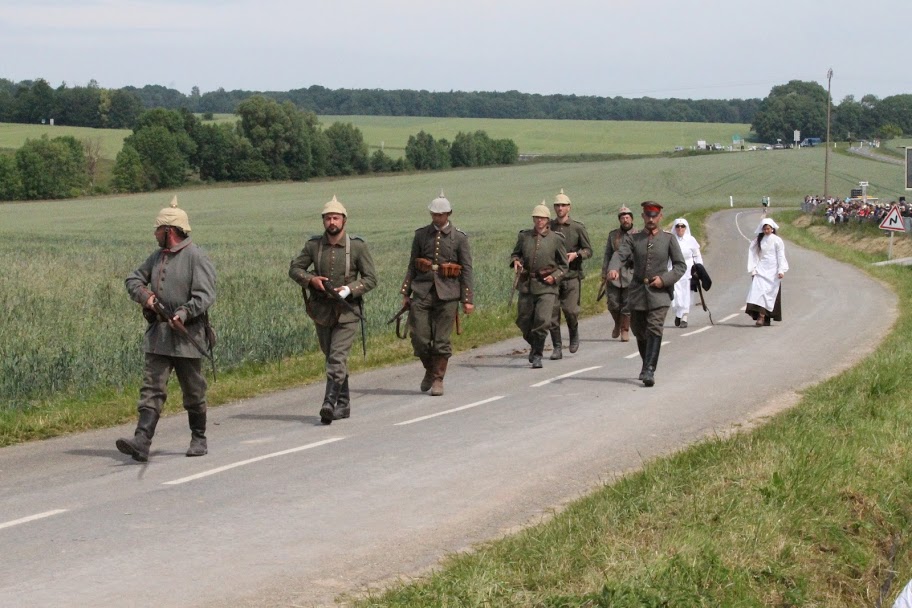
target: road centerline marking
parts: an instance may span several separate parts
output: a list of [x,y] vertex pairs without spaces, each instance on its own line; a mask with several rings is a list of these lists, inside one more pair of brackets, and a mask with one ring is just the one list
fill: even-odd
[[720,320],[720,323],[723,323],[736,317],[741,313],[734,313]]
[[699,329],[686,333],[681,334],[682,337],[690,336],[696,334],[709,330],[713,327],[711,326],[706,326]]
[[178,485],[223,472],[235,468],[243,466],[264,460],[286,455],[317,447],[345,439],[345,437],[335,437],[305,445],[264,455],[208,470],[192,475],[171,481],[163,482],[162,485]]
[[504,396],[496,396],[487,399],[448,410],[424,416],[401,422],[393,424],[396,426],[406,425],[422,421],[436,417],[476,407],[482,405],[504,398]]
[[6,522],[0,523],[0,529],[2,529],[50,517],[68,511],[68,509],[56,509],[13,520]]
[[570,372],[550,379],[548,379],[540,382],[529,386],[535,388],[537,388],[558,380],[562,379],[583,373],[589,371],[601,368],[603,366],[594,366]]

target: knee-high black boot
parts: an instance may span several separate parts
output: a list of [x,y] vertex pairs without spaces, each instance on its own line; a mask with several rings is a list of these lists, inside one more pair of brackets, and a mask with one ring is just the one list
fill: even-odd
[[207,444],[207,440],[205,435],[207,415],[205,411],[200,413],[196,412],[188,412],[188,422],[191,433],[191,441],[185,456],[192,457],[201,456],[208,453]]
[[350,417],[350,403],[349,380],[347,375],[340,388],[338,398],[334,410],[334,419],[336,420],[348,418]]
[[331,424],[335,417],[335,409],[338,399],[340,390],[342,385],[336,383],[331,379],[327,378],[324,400],[320,412],[321,423],[327,425]]
[[578,322],[576,318],[568,318],[567,320],[569,336],[569,352],[573,353],[577,352],[580,343],[578,326]]
[[133,438],[121,438],[116,441],[116,447],[121,453],[129,455],[135,460],[141,462],[147,462],[148,460],[152,437],[154,436],[156,426],[159,419],[159,413],[151,409],[139,409],[139,420]]
[[647,340],[643,338],[637,337],[636,339],[639,353],[641,357],[642,364],[640,373],[638,377],[639,381],[643,381],[645,375],[647,363]]
[[562,359],[562,343],[560,326],[550,329],[550,334],[553,347],[552,353],[550,357],[551,360],[557,360]]
[[655,382],[654,374],[659,356],[661,345],[662,336],[650,335],[647,338],[647,363],[643,380],[644,386],[649,387],[654,386]]

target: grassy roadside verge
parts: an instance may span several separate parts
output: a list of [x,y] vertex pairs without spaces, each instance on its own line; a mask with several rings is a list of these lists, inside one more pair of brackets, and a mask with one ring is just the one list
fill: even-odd
[[[912,521],[912,411],[909,407],[912,378],[912,311],[903,308],[892,332],[872,355],[851,369],[806,391],[797,407],[776,416],[761,428],[725,439],[708,440],[675,455],[647,463],[642,470],[577,501],[546,523],[480,547],[474,553],[449,557],[441,569],[421,580],[355,601],[356,606],[539,606],[543,607],[760,606],[889,606],[912,572],[909,532]],[[912,298],[912,273],[905,267],[870,267],[872,256],[826,242],[793,223],[787,230],[789,240],[862,268],[895,289],[902,303]]]

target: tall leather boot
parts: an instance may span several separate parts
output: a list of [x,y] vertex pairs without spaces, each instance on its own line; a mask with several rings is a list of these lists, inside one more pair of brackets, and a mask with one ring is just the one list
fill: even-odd
[[642,364],[640,373],[638,377],[639,381],[643,381],[645,376],[647,364],[647,340],[643,338],[637,337],[636,339],[639,353],[641,358]]
[[335,417],[335,408],[338,398],[340,390],[342,385],[336,383],[331,379],[327,378],[324,400],[322,406],[319,412],[321,423],[325,425],[331,424]]
[[622,316],[616,311],[609,311],[611,315],[614,322],[613,329],[611,335],[612,339],[616,339],[620,336],[621,328],[620,317]]
[[551,360],[558,360],[562,359],[562,341],[560,326],[550,329],[550,335],[553,347],[552,353],[550,357]]
[[629,336],[630,326],[630,315],[621,314],[620,317],[621,324],[620,333],[620,338],[622,342],[629,342],[630,338]]
[[434,378],[430,393],[433,396],[440,396],[444,394],[443,380],[448,366],[448,358],[443,356],[437,356],[434,360]]
[[335,407],[334,408],[334,420],[346,419],[350,417],[350,403],[349,378],[347,375],[341,385]]
[[660,350],[662,337],[661,336],[649,335],[647,339],[647,363],[645,373],[643,379],[644,386],[649,387],[654,386],[655,382],[654,373],[656,368]]
[[154,436],[156,426],[159,419],[159,413],[153,410],[144,408],[139,411],[139,419],[135,433],[133,438],[121,438],[116,441],[116,446],[119,451],[124,454],[129,455],[135,460],[141,462],[147,462],[148,460],[152,437]]
[[207,444],[207,440],[205,434],[206,428],[207,414],[205,411],[201,413],[193,412],[188,412],[188,422],[191,433],[191,441],[185,456],[192,457],[201,456],[208,453]]
[[425,369],[425,374],[421,382],[420,387],[421,392],[426,392],[430,390],[434,379],[433,366],[433,360],[430,356],[420,357]]
[[543,367],[542,363],[543,349],[544,348],[545,336],[533,336],[532,353],[532,369],[539,369]]
[[569,352],[573,353],[577,352],[580,343],[578,327],[578,321],[575,319],[568,319],[569,343]]

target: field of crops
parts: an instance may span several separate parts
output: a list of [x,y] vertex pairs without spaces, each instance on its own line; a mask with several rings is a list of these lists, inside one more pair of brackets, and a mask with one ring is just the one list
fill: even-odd
[[[357,116],[319,116],[320,122],[326,127],[337,121],[350,122],[361,130],[370,149],[382,147],[394,158],[402,155],[409,136],[424,130],[438,139],[445,138],[451,141],[458,132],[486,131],[491,138],[513,138],[522,154],[650,154],[672,151],[676,146],[690,148],[700,139],[713,143],[730,144],[734,135],[749,136],[750,125],[710,123],[665,123],[626,121],[536,120]],[[72,135],[78,138],[102,138],[102,157],[113,160],[130,130],[93,129],[73,127],[0,123],[0,149],[16,149],[28,138],[37,138],[45,134],[51,136]],[[225,114],[214,117],[217,122],[235,121],[237,116]]]
[[[426,206],[442,186],[455,207],[454,223],[471,234],[476,261],[478,314],[505,315],[510,282],[507,260],[518,230],[529,226],[532,206],[564,188],[573,201],[573,216],[586,223],[598,250],[615,222],[616,207],[652,198],[666,203],[668,219],[698,208],[728,204],[730,194],[738,206],[758,205],[762,196],[772,196],[773,207],[796,206],[804,195],[822,191],[823,149],[811,149],[723,154],[675,159],[646,159],[598,163],[550,164],[300,183],[197,189],[179,192],[181,206],[189,212],[195,241],[209,252],[218,269],[218,300],[212,315],[222,337],[217,355],[222,369],[254,361],[273,361],[317,347],[312,326],[302,311],[300,291],[287,277],[288,264],[309,235],[321,232],[319,209],[334,193],[349,208],[351,233],[363,235],[370,245],[380,274],[380,287],[368,296],[369,336],[389,335],[385,321],[398,307],[397,289],[404,271],[412,230],[428,221]],[[78,395],[99,388],[135,385],[141,365],[140,341],[144,325],[137,306],[127,299],[122,279],[153,250],[152,222],[159,209],[170,201],[172,192],[128,196],[0,205],[0,379],[0,405],[9,408],[20,408],[57,391]],[[902,168],[860,158],[832,155],[830,185],[832,192],[847,192],[861,178],[870,182],[869,194],[890,200],[902,192]],[[589,276],[597,274],[600,250],[589,264]]]

